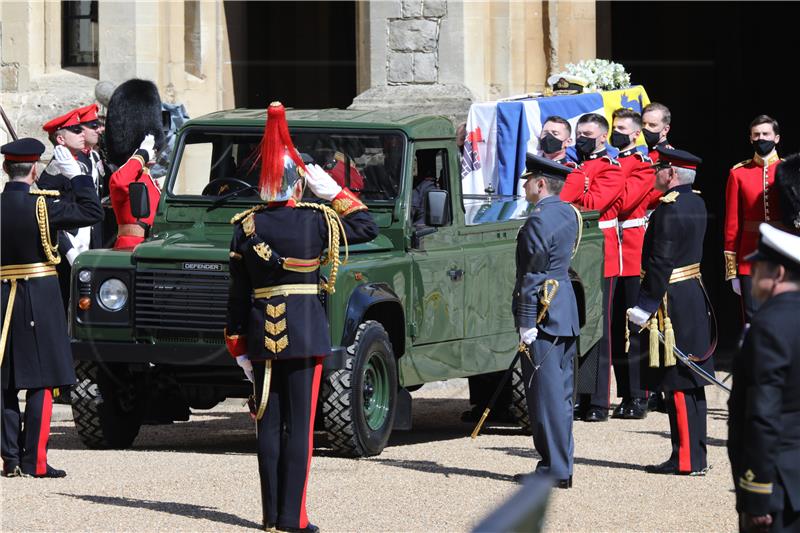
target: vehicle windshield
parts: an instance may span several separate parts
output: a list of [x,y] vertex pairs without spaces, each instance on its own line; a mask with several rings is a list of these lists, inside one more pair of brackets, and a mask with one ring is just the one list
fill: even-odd
[[[322,167],[341,185],[349,188],[364,201],[370,203],[393,203],[399,192],[405,144],[404,136],[398,132],[362,132],[352,130],[328,131],[291,130],[291,136],[296,147],[306,160],[311,159]],[[240,201],[253,201],[258,195],[256,189],[260,171],[259,146],[261,139],[261,131],[246,132],[229,130],[191,128],[183,135],[181,151],[168,190],[174,196],[200,196],[215,199],[229,194]],[[306,197],[312,198],[310,191],[306,190]],[[241,190],[239,195],[230,194]]]

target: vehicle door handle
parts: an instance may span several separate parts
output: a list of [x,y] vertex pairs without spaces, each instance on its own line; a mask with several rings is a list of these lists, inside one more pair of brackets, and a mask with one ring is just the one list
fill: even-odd
[[448,274],[452,281],[459,281],[463,276],[464,272],[462,269],[450,269],[452,270],[448,270]]

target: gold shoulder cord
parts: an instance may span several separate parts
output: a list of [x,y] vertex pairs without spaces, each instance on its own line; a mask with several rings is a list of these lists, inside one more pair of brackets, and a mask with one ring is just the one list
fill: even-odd
[[55,245],[50,241],[50,231],[46,200],[44,196],[38,196],[36,203],[36,216],[40,234],[41,243],[47,260],[54,265],[60,264],[61,258],[58,254],[57,242]]
[[[334,293],[337,274],[340,264],[346,264],[349,257],[349,250],[345,231],[342,223],[336,211],[326,205],[314,203],[297,203],[295,207],[316,209],[322,212],[326,219],[328,230],[328,250],[327,257],[321,260],[320,265],[331,264],[330,276],[327,283],[321,283],[321,288],[330,294]],[[345,259],[342,262],[339,256],[340,236],[344,244]]]
[[578,231],[571,258],[574,258],[578,250],[580,243],[582,239],[583,225],[583,220],[582,215],[579,209],[573,204],[569,203],[570,207],[572,207],[574,211],[577,218],[578,224]]

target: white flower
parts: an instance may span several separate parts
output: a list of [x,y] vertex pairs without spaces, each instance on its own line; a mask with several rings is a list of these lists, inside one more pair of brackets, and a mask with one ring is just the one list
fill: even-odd
[[584,78],[588,81],[587,90],[606,90],[623,89],[631,86],[630,76],[625,70],[623,65],[602,59],[580,61],[576,64],[572,63],[566,65],[565,70],[566,73]]

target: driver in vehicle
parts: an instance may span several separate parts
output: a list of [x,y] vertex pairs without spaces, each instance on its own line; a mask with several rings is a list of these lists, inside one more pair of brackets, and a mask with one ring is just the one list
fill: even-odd
[[418,156],[415,160],[416,171],[414,177],[414,186],[412,192],[412,224],[416,227],[425,225],[426,219],[426,212],[427,192],[438,189],[435,168],[435,164],[432,158],[427,160]]

